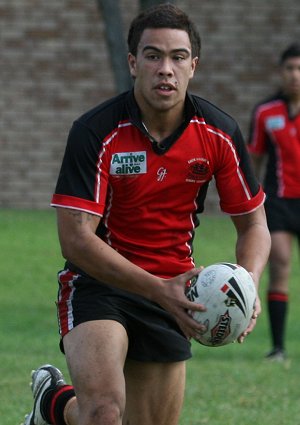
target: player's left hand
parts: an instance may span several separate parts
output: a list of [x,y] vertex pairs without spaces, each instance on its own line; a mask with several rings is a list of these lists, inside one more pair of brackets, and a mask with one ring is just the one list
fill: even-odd
[[253,314],[250,321],[249,325],[245,331],[239,336],[238,341],[239,343],[243,343],[244,340],[246,336],[250,334],[256,325],[257,319],[261,312],[261,304],[259,296],[257,294],[257,296],[254,309]]

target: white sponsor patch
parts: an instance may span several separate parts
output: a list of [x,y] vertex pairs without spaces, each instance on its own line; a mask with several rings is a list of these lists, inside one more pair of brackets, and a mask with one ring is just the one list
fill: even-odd
[[266,119],[266,128],[269,130],[279,130],[285,127],[285,120],[284,116],[280,115],[276,116],[272,116]]
[[128,175],[145,174],[147,171],[147,158],[146,151],[140,151],[136,152],[125,152],[115,153],[112,157],[110,168],[110,175]]

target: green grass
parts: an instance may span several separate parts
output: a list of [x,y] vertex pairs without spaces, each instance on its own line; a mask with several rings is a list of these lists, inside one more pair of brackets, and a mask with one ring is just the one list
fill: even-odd
[[[56,233],[55,211],[24,211],[0,210],[1,293],[0,304],[0,333],[1,337],[0,356],[1,371],[0,380],[0,413],[2,425],[18,425],[31,407],[31,395],[28,384],[31,369],[45,362],[54,363],[68,376],[64,359],[58,348],[58,339],[55,302],[57,289],[56,280],[56,273],[63,265]],[[185,404],[182,414],[180,425],[295,425],[300,422],[299,385],[300,367],[299,322],[300,312],[300,293],[296,289],[299,282],[299,268],[297,254],[295,248],[293,259],[293,272],[290,284],[290,307],[287,336],[289,361],[284,364],[269,364],[262,359],[269,347],[269,337],[265,309],[255,330],[242,345],[237,344],[216,348],[209,348],[193,342],[193,358],[187,363],[187,380]],[[218,261],[234,261],[234,247],[235,233],[230,220],[224,217],[203,216],[201,225],[195,241],[195,257],[198,265],[206,265]],[[266,281],[265,274],[261,284],[261,293],[263,304]]]

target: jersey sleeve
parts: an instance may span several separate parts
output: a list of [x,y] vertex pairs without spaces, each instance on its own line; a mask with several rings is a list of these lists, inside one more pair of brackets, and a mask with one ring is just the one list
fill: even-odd
[[52,197],[51,206],[75,209],[84,211],[101,216],[104,209],[107,190],[108,173],[105,166],[105,162],[102,161],[103,149],[103,144],[89,128],[77,121],[76,120],[70,131],[55,191]]
[[249,152],[254,154],[261,155],[265,154],[266,148],[266,138],[265,125],[262,107],[258,106],[254,110],[252,114],[250,125],[250,130],[249,134],[248,147]]
[[220,206],[222,211],[231,215],[238,215],[250,213],[264,203],[265,195],[255,176],[244,139],[238,127],[232,137],[224,139],[220,155],[220,166],[215,174],[216,185],[220,198]]

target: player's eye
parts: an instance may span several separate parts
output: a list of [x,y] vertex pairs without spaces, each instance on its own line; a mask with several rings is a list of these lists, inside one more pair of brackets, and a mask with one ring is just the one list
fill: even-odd
[[177,61],[182,61],[186,58],[185,57],[181,55],[177,55],[173,58]]
[[159,55],[155,53],[150,53],[152,54],[147,54],[146,57],[146,59],[154,61],[157,60],[159,60]]

